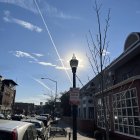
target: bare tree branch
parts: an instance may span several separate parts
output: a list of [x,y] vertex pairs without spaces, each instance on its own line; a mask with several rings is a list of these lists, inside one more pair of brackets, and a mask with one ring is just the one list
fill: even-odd
[[[104,95],[104,86],[107,86],[105,85],[104,84],[105,80],[107,80],[107,77],[105,72],[104,74],[104,70],[108,63],[110,63],[110,58],[107,52],[109,46],[109,42],[107,42],[107,35],[109,26],[110,18],[110,9],[109,9],[107,17],[105,20],[105,25],[104,30],[102,30],[102,26],[101,28],[102,23],[100,18],[101,16],[101,12],[102,4],[97,4],[97,0],[95,0],[95,3],[93,7],[94,10],[97,18],[98,30],[96,36],[96,40],[93,39],[93,36],[90,30],[89,29],[89,34],[91,39],[92,45],[93,48],[91,48],[88,38],[87,40],[88,48],[91,55],[92,59],[87,55],[88,60],[90,64],[95,75],[99,74],[100,82],[99,84],[100,86],[101,99],[103,104],[103,110],[105,119],[106,135],[106,140],[109,140],[109,123],[107,117],[107,110],[109,109],[106,103],[107,101],[104,100],[105,96]],[[101,32],[103,31],[103,33]],[[96,72],[95,70],[96,68]]]
[[106,21],[105,19],[106,23],[106,25],[104,31],[104,35],[103,44],[103,48],[102,48],[104,51],[106,42],[107,36],[107,32],[109,27],[110,15],[110,8],[108,14]]
[[90,58],[91,57],[88,57],[87,53],[86,55],[90,64],[95,75],[97,75],[96,71],[94,70],[94,66],[93,66],[91,61]]
[[96,46],[93,39],[91,32],[89,31],[90,32],[90,36],[92,41],[93,46],[94,44],[93,51],[91,49],[89,45],[89,42],[87,38],[88,43],[88,47],[91,54],[92,58],[93,61],[97,71],[97,73],[99,73],[99,69],[97,59],[96,59],[98,54],[100,53],[98,53],[99,51]]

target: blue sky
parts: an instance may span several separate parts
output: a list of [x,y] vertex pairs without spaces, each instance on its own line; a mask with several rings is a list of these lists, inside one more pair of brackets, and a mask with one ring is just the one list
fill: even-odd
[[[84,85],[94,76],[90,65],[86,56],[89,52],[87,45],[86,37],[90,28],[94,37],[97,32],[97,21],[95,13],[92,7],[95,1],[90,0],[42,0],[0,0],[0,60],[0,74],[6,79],[12,79],[17,82],[18,86],[17,87],[16,101],[29,102],[39,104],[39,102],[45,102],[48,97],[55,94],[55,83],[49,80],[41,80],[41,77],[47,77],[56,81],[58,85],[58,93],[68,91],[71,86],[72,88],[72,73],[69,65],[69,61],[74,53],[79,61],[79,65],[76,73]],[[107,15],[108,9],[111,8],[111,15],[110,26],[108,32],[109,47],[108,54],[112,60],[119,56],[123,51],[125,40],[131,32],[139,32],[140,18],[140,0],[98,0],[102,5],[102,11],[101,15],[102,19],[102,26],[104,26],[104,20]],[[77,86],[81,87],[80,83],[77,79]]]

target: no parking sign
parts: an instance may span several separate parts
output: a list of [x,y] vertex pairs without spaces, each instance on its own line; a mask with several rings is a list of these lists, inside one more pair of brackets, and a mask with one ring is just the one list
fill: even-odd
[[70,92],[69,90],[70,94],[70,104],[75,105],[79,105],[80,102],[79,97],[79,88],[70,88]]

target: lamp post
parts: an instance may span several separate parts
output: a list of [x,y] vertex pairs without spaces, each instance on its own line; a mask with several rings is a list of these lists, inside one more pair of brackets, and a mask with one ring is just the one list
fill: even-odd
[[[70,61],[70,65],[72,70],[73,76],[73,88],[76,88],[76,72],[78,64],[78,60],[76,58],[74,54],[73,55],[73,56],[71,60]],[[77,140],[77,105],[72,105],[73,113],[73,140]]]
[[[55,109],[57,95],[57,81],[54,80],[50,78],[47,77],[43,78],[45,77],[41,78],[42,79],[47,79],[55,83],[56,87],[55,88],[55,96],[54,103],[54,107]],[[54,114],[54,109],[53,111],[53,116]]]

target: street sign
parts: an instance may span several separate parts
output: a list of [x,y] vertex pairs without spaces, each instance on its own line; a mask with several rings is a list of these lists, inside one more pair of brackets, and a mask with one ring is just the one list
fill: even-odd
[[78,105],[80,103],[79,94],[79,88],[70,88],[70,92],[69,90],[70,96],[70,104],[74,105]]

